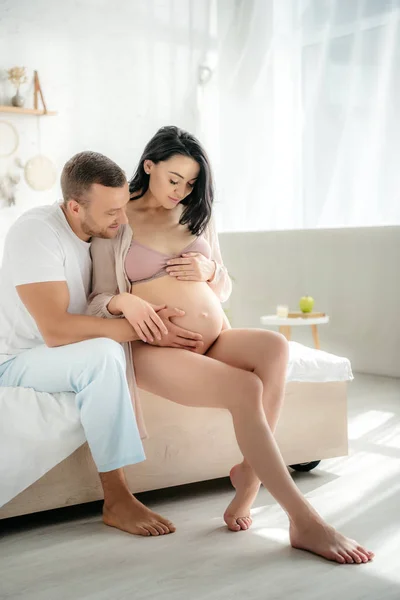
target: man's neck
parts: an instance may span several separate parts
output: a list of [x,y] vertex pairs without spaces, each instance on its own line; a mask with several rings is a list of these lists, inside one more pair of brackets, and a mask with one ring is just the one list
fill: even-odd
[[89,236],[82,231],[82,229],[77,227],[68,213],[68,211],[62,203],[60,206],[66,220],[69,226],[75,235],[80,239],[85,242],[89,242],[90,238],[90,236]]

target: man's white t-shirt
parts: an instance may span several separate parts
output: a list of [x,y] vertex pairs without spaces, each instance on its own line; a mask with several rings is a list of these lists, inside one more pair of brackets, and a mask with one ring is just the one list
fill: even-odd
[[70,298],[68,313],[85,314],[90,287],[92,266],[90,254],[90,244],[77,237],[70,227],[60,206],[56,204],[35,208],[24,213],[10,228],[5,241],[2,266],[0,272],[0,364],[25,350],[44,344],[43,339],[34,320],[19,297],[15,286],[33,283],[56,281],[67,281]]

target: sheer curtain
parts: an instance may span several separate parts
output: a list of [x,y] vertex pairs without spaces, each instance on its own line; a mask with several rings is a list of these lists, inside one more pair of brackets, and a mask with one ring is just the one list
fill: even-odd
[[400,102],[400,0],[214,0],[214,10],[218,43],[211,61],[212,76],[202,87],[201,131],[214,160],[218,184],[217,212],[220,229],[232,231],[330,227],[341,227],[400,224],[400,169]]

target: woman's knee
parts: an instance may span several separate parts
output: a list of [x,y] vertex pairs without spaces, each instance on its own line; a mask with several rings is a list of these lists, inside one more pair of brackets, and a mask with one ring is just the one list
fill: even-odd
[[280,333],[275,333],[275,341],[274,341],[277,353],[280,357],[286,360],[288,359],[289,351],[289,344],[286,338]]
[[242,371],[239,375],[238,380],[233,382],[233,393],[229,394],[227,407],[231,412],[244,409],[247,410],[262,409],[263,384],[260,378],[253,372]]
[[287,362],[289,353],[289,347],[287,339],[283,335],[279,333],[268,331],[259,331],[260,335],[259,341],[260,349],[260,356],[266,354],[270,357],[273,357],[276,361],[276,359]]

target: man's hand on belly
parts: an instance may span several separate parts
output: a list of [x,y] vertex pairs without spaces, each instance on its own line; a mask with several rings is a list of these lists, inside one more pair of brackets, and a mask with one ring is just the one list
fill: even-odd
[[161,340],[155,340],[151,345],[163,347],[170,347],[184,349],[194,351],[198,351],[203,347],[204,343],[201,335],[184,329],[173,323],[172,324],[171,318],[181,317],[185,315],[184,311],[174,308],[166,308],[156,312],[168,330],[168,334],[163,336]]
[[168,336],[168,331],[159,316],[159,311],[163,310],[166,306],[165,304],[161,305],[154,305],[135,295],[127,293],[123,293],[115,296],[110,302],[107,309],[114,314],[113,310],[123,314],[135,331],[140,339],[144,342],[153,342],[154,339],[161,340],[163,336]]

